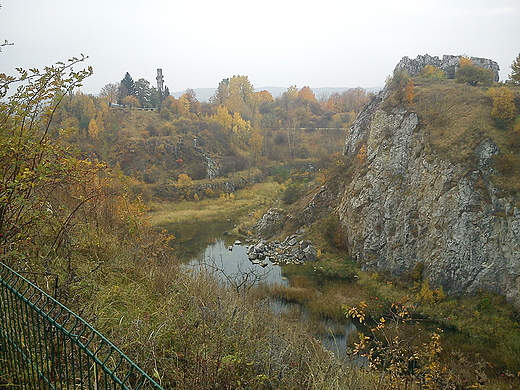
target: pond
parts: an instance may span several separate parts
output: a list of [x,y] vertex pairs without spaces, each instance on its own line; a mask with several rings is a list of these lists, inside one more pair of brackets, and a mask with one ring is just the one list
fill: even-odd
[[[278,284],[289,286],[291,281],[284,275],[282,267],[268,262],[262,265],[251,263],[247,255],[248,244],[242,240],[227,234],[235,226],[231,220],[225,222],[173,224],[163,227],[176,236],[174,244],[178,256],[190,267],[201,267],[213,273],[221,280],[238,289],[246,289],[252,285],[260,283]],[[348,339],[358,331],[352,323],[322,319],[312,319],[313,326],[316,330],[316,337],[320,339],[325,347],[341,358],[345,358]],[[311,321],[310,315],[306,308],[297,304],[274,299],[271,304],[273,312],[291,317],[303,322]]]
[[217,238],[215,242],[207,245],[203,252],[196,257],[191,259],[188,264],[191,266],[202,266],[214,270],[216,276],[234,285],[242,283],[275,283],[284,285],[288,284],[287,278],[283,276],[281,267],[268,262],[264,263],[263,265],[251,263],[247,255],[247,246],[231,238]]

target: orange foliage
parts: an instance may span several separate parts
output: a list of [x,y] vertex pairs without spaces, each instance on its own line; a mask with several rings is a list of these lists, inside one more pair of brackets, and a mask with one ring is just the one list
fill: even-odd
[[415,86],[412,80],[409,80],[406,85],[405,90],[405,97],[406,101],[410,104],[414,102],[413,101],[415,97]]
[[366,144],[363,144],[358,153],[357,158],[359,163],[362,164],[365,162],[367,154],[367,149]]
[[297,98],[303,101],[313,102],[317,102],[315,95],[311,88],[308,86],[304,86],[298,93]]

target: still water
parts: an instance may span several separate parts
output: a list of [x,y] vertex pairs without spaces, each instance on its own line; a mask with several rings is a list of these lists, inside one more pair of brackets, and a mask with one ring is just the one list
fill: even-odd
[[[290,282],[283,274],[282,268],[269,262],[265,267],[250,262],[247,255],[248,244],[242,242],[238,243],[236,238],[225,235],[225,232],[232,229],[233,223],[228,221],[220,223],[202,224],[198,223],[192,224],[173,225],[166,227],[176,238],[175,244],[178,256],[185,261],[188,266],[196,268],[201,267],[211,272],[221,280],[235,287],[240,286],[246,290],[249,285],[261,283],[278,284],[289,286]],[[325,347],[341,358],[346,357],[347,342],[349,337],[357,332],[356,328],[353,324],[322,319],[315,325],[319,330],[316,335],[322,342]],[[310,321],[309,313],[303,306],[278,300],[272,300],[272,311],[281,315],[294,314],[299,321]]]
[[258,264],[251,263],[247,255],[247,246],[237,243],[233,240],[218,239],[213,243],[208,245],[200,255],[190,260],[189,265],[194,266],[204,266],[214,270],[217,276],[229,280],[238,282],[249,275],[258,283],[267,283],[288,285],[288,281],[282,274],[281,268],[269,262],[265,267]]

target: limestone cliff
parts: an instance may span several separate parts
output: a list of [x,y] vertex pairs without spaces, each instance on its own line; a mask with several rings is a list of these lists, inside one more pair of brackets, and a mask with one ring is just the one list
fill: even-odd
[[350,254],[366,269],[387,271],[394,275],[410,273],[417,263],[424,263],[424,275],[435,285],[442,285],[446,292],[456,294],[486,289],[506,295],[511,301],[520,302],[520,212],[516,197],[506,196],[494,183],[493,178],[498,174],[493,164],[494,156],[501,152],[496,142],[482,131],[472,131],[471,157],[464,159],[447,159],[432,144],[431,128],[424,124],[425,117],[412,106],[401,104],[391,106],[386,103],[389,93],[385,89],[368,105],[355,122],[346,140],[344,151],[346,162],[344,175],[339,175],[340,189],[331,193],[331,189],[322,190],[315,195],[324,199],[338,197],[334,207],[347,234]]
[[[459,67],[460,55],[444,55],[441,59],[437,56],[426,55],[419,55],[414,59],[404,56],[396,66],[394,73],[398,70],[402,69],[406,70],[409,75],[415,77],[419,75],[425,66],[430,65],[439,68],[445,72],[447,78],[451,79],[455,78],[456,71]],[[494,82],[499,82],[499,74],[500,68],[497,62],[490,59],[477,57],[471,57],[470,59],[473,65],[486,69],[490,69],[493,73]]]

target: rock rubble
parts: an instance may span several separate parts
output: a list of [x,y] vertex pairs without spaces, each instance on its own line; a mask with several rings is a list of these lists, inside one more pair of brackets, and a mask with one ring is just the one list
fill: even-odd
[[285,264],[302,264],[306,262],[316,262],[318,259],[318,253],[315,247],[307,240],[303,240],[299,235],[291,235],[281,242],[277,240],[268,242],[262,240],[256,244],[249,247],[247,253],[249,260],[253,263],[266,266],[268,261],[274,264],[280,265]]

